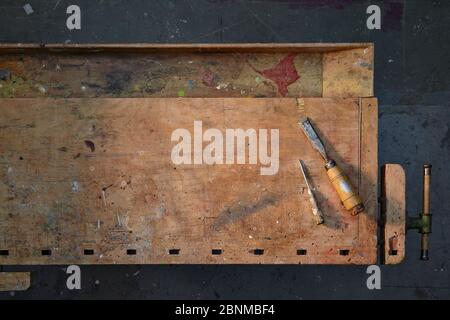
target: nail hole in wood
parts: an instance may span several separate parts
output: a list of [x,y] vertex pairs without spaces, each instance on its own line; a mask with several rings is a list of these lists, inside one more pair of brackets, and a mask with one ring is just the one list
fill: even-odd
[[52,251],[48,249],[45,249],[41,251],[42,256],[51,256],[52,252]]
[[297,251],[297,255],[307,255],[307,250],[305,249],[298,249]]
[[220,255],[222,254],[222,250],[220,249],[212,249],[212,255]]
[[263,255],[264,253],[264,249],[254,249],[253,252],[255,255]]
[[84,255],[94,255],[94,250],[90,249],[84,249]]
[[137,252],[136,249],[127,249],[126,253],[128,254],[126,255],[136,255]]
[[339,254],[343,256],[345,256],[349,255],[349,253],[350,251],[346,249],[341,249],[343,250],[339,250]]
[[170,249],[169,251],[169,255],[179,255],[180,251],[180,249]]
[[9,251],[7,250],[0,250],[0,256],[8,256],[9,255]]

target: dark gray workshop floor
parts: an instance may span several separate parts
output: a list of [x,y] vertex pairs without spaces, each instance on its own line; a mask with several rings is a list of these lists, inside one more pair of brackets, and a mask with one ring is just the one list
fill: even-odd
[[[419,235],[412,231],[407,238],[407,260],[400,266],[382,266],[382,291],[369,291],[366,287],[366,267],[338,266],[83,266],[82,291],[72,292],[65,289],[66,274],[63,267],[33,267],[32,289],[23,293],[16,293],[15,298],[135,298],[164,299],[176,298],[213,299],[266,299],[365,298],[450,299],[449,251],[450,247],[450,158],[450,0],[426,0],[355,1],[347,0],[262,0],[244,1],[234,0],[168,1],[80,0],[74,1],[58,0],[0,0],[0,42],[114,42],[374,42],[376,46],[375,81],[376,94],[380,102],[380,163],[400,163],[406,168],[408,183],[408,211],[412,214],[419,213],[421,202],[421,165],[426,162],[433,164],[432,192],[432,210],[434,214],[434,231],[431,237],[431,262],[419,261]],[[383,31],[369,31],[365,25],[368,4],[379,4],[383,11]],[[76,2],[82,8],[82,30],[70,32],[65,27],[66,7]],[[35,12],[27,16],[22,8],[28,2]],[[27,267],[4,267],[3,270],[31,270]],[[0,298],[10,297],[10,293],[1,293]]]

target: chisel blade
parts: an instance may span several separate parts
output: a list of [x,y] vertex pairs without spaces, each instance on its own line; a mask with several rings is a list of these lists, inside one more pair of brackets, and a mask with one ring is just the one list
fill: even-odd
[[324,146],[321,140],[317,134],[311,123],[308,118],[303,118],[299,120],[299,125],[303,130],[303,131],[307,137],[314,149],[316,149],[321,155],[324,159],[326,161],[328,161],[328,157],[325,150]]
[[318,203],[315,196],[311,185],[309,181],[309,179],[305,171],[305,167],[302,160],[299,160],[300,168],[304,178],[307,186],[307,190],[309,198],[311,205],[312,212],[315,219],[317,225],[323,224],[324,222],[324,218],[323,214],[318,205]]

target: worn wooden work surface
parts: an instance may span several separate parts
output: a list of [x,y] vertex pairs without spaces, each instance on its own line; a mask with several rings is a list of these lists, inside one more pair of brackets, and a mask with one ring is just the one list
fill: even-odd
[[[300,101],[290,98],[266,98],[256,99],[234,98],[178,98],[146,99],[5,99],[0,101],[0,248],[0,264],[145,263],[294,263],[331,264],[342,263],[371,264],[376,261],[377,155],[377,99],[306,98]],[[194,119],[203,121],[203,131],[209,128],[280,129],[280,166],[276,175],[260,175],[261,164],[205,165],[173,165],[170,152],[176,143],[171,141],[171,133],[178,128],[185,128],[192,132]],[[344,210],[326,177],[321,158],[310,146],[297,124],[300,114],[311,117],[331,154],[342,166],[364,199],[367,210],[354,218]],[[313,221],[303,179],[298,166],[299,158],[304,159],[316,186],[319,203],[325,214],[326,225],[316,226]]]
[[31,276],[30,272],[0,272],[0,291],[24,291],[30,288],[31,282]]
[[383,166],[382,175],[382,193],[383,205],[382,209],[383,225],[382,229],[384,246],[382,249],[382,262],[385,264],[398,264],[402,262],[405,257],[406,219],[406,183],[405,172],[401,165],[395,164],[388,164]]
[[0,98],[58,97],[65,98],[120,97],[259,97],[373,97],[373,46],[369,44],[342,45],[338,44],[272,45],[190,45],[171,47],[160,45],[100,46],[79,45],[69,46],[49,46],[45,47],[20,45],[0,45]]

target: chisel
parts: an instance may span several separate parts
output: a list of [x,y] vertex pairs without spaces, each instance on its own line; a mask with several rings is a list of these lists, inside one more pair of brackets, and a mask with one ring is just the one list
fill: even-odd
[[316,149],[325,161],[325,167],[329,179],[336,191],[342,203],[346,210],[351,211],[352,215],[356,215],[364,210],[364,205],[361,199],[351,184],[348,178],[340,167],[339,167],[334,160],[329,158],[327,154],[324,146],[308,118],[304,118],[299,121],[300,128],[301,127],[314,149]]
[[300,168],[301,170],[306,183],[307,189],[307,190],[311,204],[313,214],[317,225],[323,224],[324,222],[323,214],[319,207],[318,206],[316,198],[313,192],[314,189],[313,189],[307,176],[305,170],[302,160],[299,160]]

